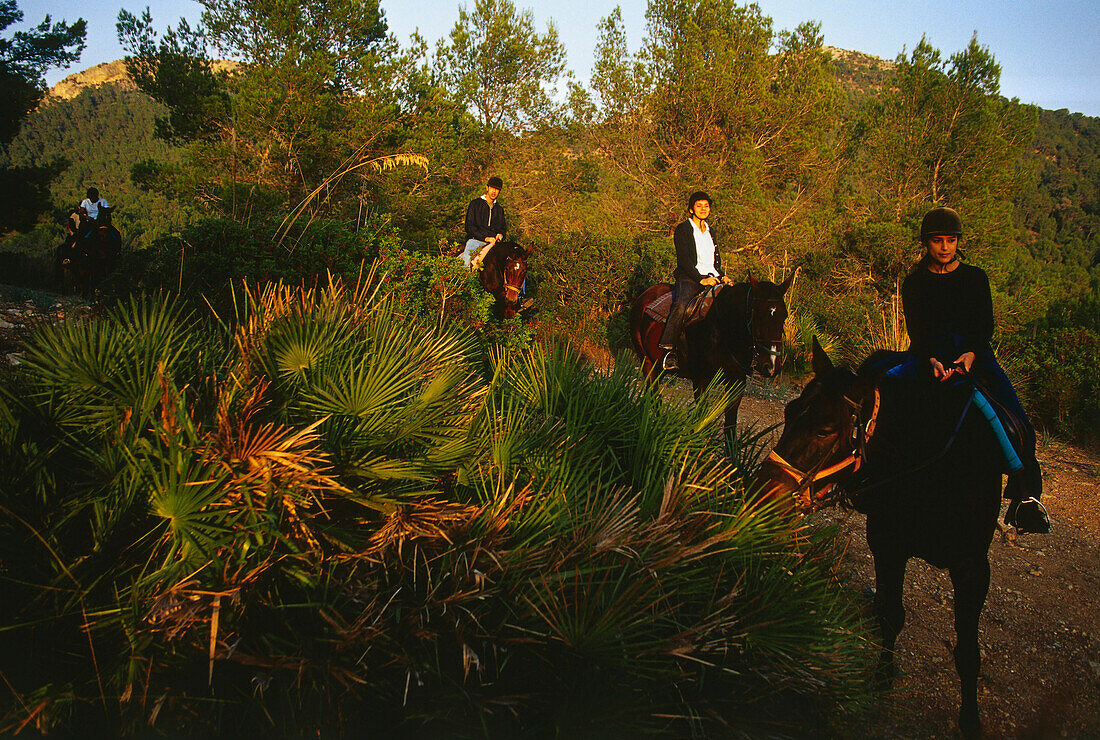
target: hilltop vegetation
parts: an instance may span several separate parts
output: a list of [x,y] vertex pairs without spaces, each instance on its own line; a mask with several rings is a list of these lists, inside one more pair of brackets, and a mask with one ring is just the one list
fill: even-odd
[[[111,82],[41,106],[8,149],[9,162],[32,165],[65,156],[71,163],[52,188],[59,215],[87,184],[97,183],[120,207],[117,221],[137,248],[130,271],[147,284],[162,284],[186,248],[167,234],[180,233],[197,254],[219,254],[217,276],[298,277],[312,252],[303,228],[331,219],[356,234],[366,226],[368,244],[343,256],[380,257],[379,241],[395,237],[409,254],[435,255],[460,237],[463,208],[490,172],[506,178],[504,198],[514,236],[537,248],[531,284],[541,286],[540,310],[548,326],[612,352],[623,346],[624,308],[645,282],[668,277],[669,230],[683,215],[685,193],[700,186],[716,197],[714,220],[728,268],[772,276],[801,266],[790,333],[795,363],[802,339],[819,331],[850,356],[905,341],[893,315],[899,282],[916,256],[915,225],[929,205],[948,202],[965,214],[968,258],[991,272],[1005,357],[1025,356],[1055,313],[1087,315],[1100,289],[1096,151],[1100,141],[1097,120],[1063,111],[1044,111],[999,97],[999,65],[978,39],[948,57],[922,40],[892,63],[841,50],[823,50],[819,30],[812,22],[781,32],[756,7],[720,0],[651,3],[649,34],[640,49],[628,49],[617,12],[603,21],[593,74],[586,87],[571,81],[568,102],[543,94],[562,78],[561,47],[553,27],[542,31],[505,0],[481,0],[434,49],[416,37],[405,47],[388,34],[380,11],[340,5],[303,19],[296,30],[273,26],[259,4],[212,4],[201,31],[183,26],[157,38],[151,18],[123,14],[120,34],[135,54],[126,66],[142,92]],[[44,226],[31,236],[8,237],[7,247],[42,253],[56,240],[57,228]],[[242,61],[230,68],[207,59],[200,38]],[[489,23],[509,45],[481,47],[473,30]],[[186,227],[198,217],[229,220],[231,226]],[[226,230],[242,235],[240,244],[219,241]],[[320,272],[341,259],[318,258]],[[336,38],[319,32],[321,22],[338,31]]]

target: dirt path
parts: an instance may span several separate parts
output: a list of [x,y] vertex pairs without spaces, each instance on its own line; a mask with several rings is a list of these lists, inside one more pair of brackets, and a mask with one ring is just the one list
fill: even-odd
[[[1016,536],[1014,531],[998,531],[991,548],[992,584],[980,624],[983,662],[978,694],[986,738],[1061,738],[1100,737],[1100,458],[1074,446],[1041,444],[1038,457],[1045,473],[1045,501],[1055,527],[1051,535]],[[913,559],[907,569],[905,587],[906,624],[897,644],[897,664],[901,674],[892,692],[859,729],[862,736],[888,738],[936,738],[957,736],[958,682],[951,651],[954,641],[951,582],[947,574]],[[817,515],[823,523],[837,522],[848,545],[845,567],[853,589],[874,587],[873,563],[865,539],[865,516],[832,508]],[[769,426],[782,421],[782,401],[761,398],[758,385],[743,402],[739,422]]]

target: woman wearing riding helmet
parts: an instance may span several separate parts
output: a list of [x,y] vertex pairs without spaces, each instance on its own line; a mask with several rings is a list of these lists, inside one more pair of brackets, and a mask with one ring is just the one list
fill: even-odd
[[992,303],[988,277],[982,269],[959,261],[958,247],[962,232],[961,220],[957,212],[949,208],[937,207],[928,212],[922,220],[920,238],[925,254],[905,279],[902,289],[903,307],[910,341],[910,356],[925,364],[932,376],[941,381],[970,373],[972,369],[1001,409],[1003,420],[1018,430],[1017,452],[1023,467],[1009,474],[1004,496],[1011,500],[1004,522],[1026,532],[1046,533],[1050,531],[1049,519],[1039,501],[1042,491],[1042,477],[1035,455],[1035,433],[1011,383],[995,358],[990,343],[994,327]]
[[722,274],[720,255],[713,230],[706,221],[711,211],[711,199],[704,191],[696,191],[689,196],[688,203],[689,218],[677,225],[673,236],[677,262],[674,274],[676,281],[673,304],[658,345],[665,352],[662,364],[663,370],[678,370],[679,366],[674,347],[679,338],[686,312],[694,299],[707,288],[720,282],[731,286],[733,281]]

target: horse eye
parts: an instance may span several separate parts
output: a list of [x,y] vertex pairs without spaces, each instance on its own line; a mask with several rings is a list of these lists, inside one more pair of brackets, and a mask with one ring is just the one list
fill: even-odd
[[834,428],[830,427],[826,427],[819,429],[816,433],[817,438],[825,438],[833,435],[837,432]]

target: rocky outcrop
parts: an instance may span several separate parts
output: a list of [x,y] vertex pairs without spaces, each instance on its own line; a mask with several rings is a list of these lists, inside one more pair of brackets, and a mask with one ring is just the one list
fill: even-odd
[[[66,100],[74,98],[83,90],[106,84],[115,84],[130,89],[137,89],[129,75],[122,59],[96,65],[86,70],[69,75],[51,87],[47,93],[47,99]],[[214,60],[211,65],[216,72],[235,69],[240,63],[224,60]]]
[[104,84],[111,83],[127,86],[131,89],[136,87],[126,71],[125,63],[121,60],[117,60],[96,65],[86,70],[69,75],[50,88],[48,92],[48,97],[64,100],[75,98],[82,90]]

